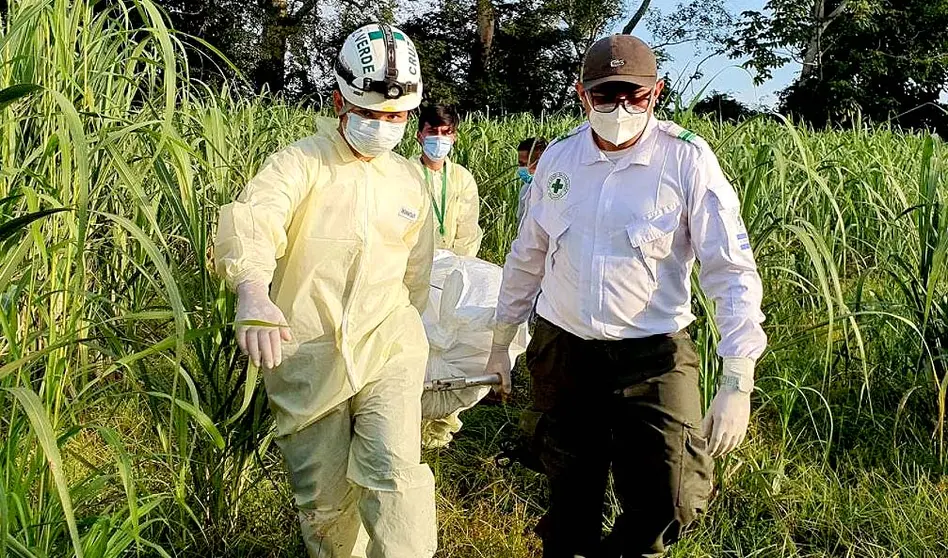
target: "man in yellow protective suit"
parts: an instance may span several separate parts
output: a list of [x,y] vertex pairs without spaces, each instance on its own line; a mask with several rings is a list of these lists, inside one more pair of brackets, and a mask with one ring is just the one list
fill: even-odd
[[362,522],[369,537],[367,558],[430,558],[436,550],[434,482],[430,468],[420,463],[420,406],[428,348],[420,314],[427,305],[434,236],[429,197],[412,163],[391,152],[403,135],[409,112],[418,106],[423,91],[416,47],[404,33],[387,25],[371,24],[354,31],[342,46],[335,68],[337,87],[332,99],[339,118],[337,131],[308,137],[271,156],[234,203],[222,207],[215,249],[218,270],[238,294],[238,342],[255,365],[261,366],[298,509],[305,543],[311,558],[350,558]]
[[422,147],[422,155],[415,162],[425,179],[432,201],[435,224],[435,248],[450,250],[457,255],[476,257],[484,234],[479,225],[479,197],[477,185],[469,170],[448,158],[456,140],[459,121],[457,110],[450,106],[434,104],[421,107],[419,114],[417,139]]
[[[479,215],[479,195],[475,180],[466,168],[452,161],[448,157],[457,138],[459,119],[456,109],[446,105],[433,104],[422,107],[419,115],[417,139],[422,147],[422,155],[415,162],[424,177],[431,199],[434,218],[435,247],[449,250],[460,256],[476,257],[484,234],[478,223]],[[462,426],[459,416],[460,410],[446,417],[423,421],[422,439],[425,447],[434,448],[447,446]]]

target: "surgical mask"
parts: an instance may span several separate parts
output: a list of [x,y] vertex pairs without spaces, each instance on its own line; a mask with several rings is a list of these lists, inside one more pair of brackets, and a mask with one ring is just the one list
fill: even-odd
[[630,113],[622,107],[617,107],[613,112],[603,113],[590,109],[588,118],[592,128],[600,138],[612,144],[617,146],[629,141],[638,136],[645,130],[650,117],[648,110],[641,113]]
[[517,174],[521,181],[525,184],[531,184],[533,179],[533,175],[532,175],[527,167],[518,167]]
[[426,156],[433,161],[440,161],[446,158],[453,146],[453,141],[449,136],[436,135],[425,137],[423,141],[423,149]]
[[349,111],[346,125],[344,129],[344,135],[354,150],[366,157],[374,158],[392,150],[398,145],[404,134],[406,123],[395,123],[384,121],[364,118]]

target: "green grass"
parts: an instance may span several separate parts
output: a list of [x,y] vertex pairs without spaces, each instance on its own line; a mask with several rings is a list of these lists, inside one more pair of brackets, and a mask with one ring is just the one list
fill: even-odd
[[[231,325],[235,301],[212,271],[211,239],[218,207],[232,198],[270,152],[314,131],[317,114],[267,99],[245,99],[189,81],[180,42],[148,0],[102,7],[71,0],[18,0],[0,32],[0,557],[231,556],[300,556],[299,534],[258,374],[237,354]],[[948,148],[925,134],[864,127],[822,132],[763,118],[732,127],[678,112],[671,116],[708,139],[738,189],[764,281],[769,351],[761,358],[750,442],[718,466],[718,484],[710,512],[675,550],[673,556],[936,557],[948,555],[948,470],[944,437],[948,349]],[[545,507],[545,481],[522,467],[500,470],[492,464],[501,438],[513,430],[530,388],[521,369],[513,402],[507,407],[481,406],[461,415],[466,427],[449,448],[424,455],[438,475],[442,557],[537,557],[539,544],[530,530]],[[567,115],[469,118],[462,127],[454,159],[472,170],[482,191],[483,258],[500,263],[515,233],[515,144],[528,135],[558,136],[579,122]],[[703,390],[709,397],[717,367],[707,299],[695,294],[699,318],[691,329],[703,356]],[[402,152],[415,155],[419,149],[406,139]]]

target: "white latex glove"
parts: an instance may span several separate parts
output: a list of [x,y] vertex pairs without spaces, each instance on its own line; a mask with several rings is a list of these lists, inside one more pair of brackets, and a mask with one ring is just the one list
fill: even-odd
[[502,384],[493,388],[495,392],[505,396],[510,395],[512,388],[511,376],[512,366],[509,353],[509,347],[519,327],[515,324],[496,322],[494,329],[491,350],[485,370],[485,375],[500,375]]
[[499,375],[501,378],[501,385],[492,387],[494,391],[504,396],[510,395],[512,389],[511,376],[512,365],[509,354],[509,346],[499,345],[492,345],[490,355],[485,370],[485,375]]
[[708,450],[710,455],[715,458],[725,455],[738,447],[744,441],[748,429],[750,413],[750,395],[753,390],[753,382],[754,360],[746,358],[726,358],[723,362],[722,381],[702,423],[703,435],[708,441]]
[[[270,300],[267,286],[259,283],[246,282],[237,286],[238,300],[236,315],[238,346],[250,359],[254,366],[269,369],[279,366],[282,361],[282,341],[290,341],[292,337],[285,318],[281,310]],[[252,324],[240,324],[245,321],[264,322],[274,325]]]

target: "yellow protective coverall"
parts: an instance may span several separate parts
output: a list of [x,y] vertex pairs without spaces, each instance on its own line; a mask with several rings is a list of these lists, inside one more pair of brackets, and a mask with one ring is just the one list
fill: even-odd
[[[447,159],[441,171],[433,171],[429,168],[426,182],[432,199],[435,203],[433,215],[434,225],[435,248],[449,250],[458,255],[476,257],[483,237],[483,232],[479,224],[479,193],[475,179],[468,169]],[[338,126],[338,120],[318,115],[315,120],[318,135],[332,135]],[[444,222],[444,235],[440,230],[441,199],[443,180],[442,172],[447,168],[446,179]],[[423,163],[419,157],[413,160],[420,174],[425,177]]]
[[356,158],[338,132],[317,133],[271,156],[234,203],[222,207],[214,252],[219,273],[234,287],[244,281],[272,282],[270,296],[286,317],[294,340],[285,344],[283,365],[263,375],[298,508],[306,547],[312,558],[350,558],[362,517],[370,538],[368,558],[429,558],[436,550],[434,483],[430,468],[420,463],[420,403],[427,358],[427,342],[420,315],[427,304],[433,245],[430,199],[414,166],[392,152],[365,163]]
[[339,119],[336,117],[330,117],[317,115],[314,119],[315,131],[315,135],[322,135],[331,136],[338,129],[339,123]]
[[483,232],[479,225],[479,195],[477,185],[473,176],[466,168],[447,159],[439,172],[425,168],[420,158],[413,160],[420,174],[426,178],[426,184],[432,200],[435,248],[449,250],[458,255],[476,257],[483,237]]

